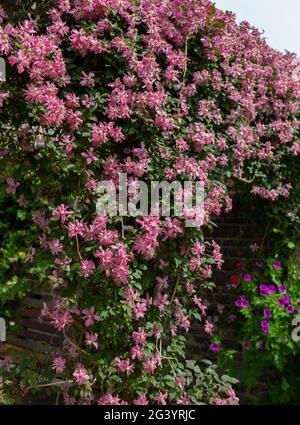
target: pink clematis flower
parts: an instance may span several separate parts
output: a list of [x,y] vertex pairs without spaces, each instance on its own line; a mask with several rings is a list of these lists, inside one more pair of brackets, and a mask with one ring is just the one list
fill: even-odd
[[95,307],[93,306],[88,309],[86,309],[82,311],[83,317],[85,321],[85,325],[88,327],[93,325],[95,321],[99,321],[101,320],[100,316],[95,313]]
[[81,266],[79,270],[80,275],[87,278],[88,277],[92,275],[94,271],[95,267],[95,265],[93,261],[91,260],[81,260]]
[[85,343],[89,346],[94,346],[97,350],[99,346],[97,341],[98,337],[98,334],[94,333],[92,334],[88,334],[90,333],[86,332],[85,337]]
[[54,358],[52,367],[57,373],[61,373],[65,371],[66,365],[67,360],[60,356]]
[[17,189],[20,185],[20,183],[15,181],[13,178],[9,177],[8,177],[6,181],[8,186],[6,192],[9,194],[15,194]]
[[89,377],[87,369],[82,366],[81,364],[78,364],[73,374],[73,376],[75,379],[78,385],[82,385],[89,381],[90,377]]

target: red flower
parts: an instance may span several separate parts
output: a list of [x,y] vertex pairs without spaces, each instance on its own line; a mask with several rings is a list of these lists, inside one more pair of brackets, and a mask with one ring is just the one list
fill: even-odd
[[239,263],[236,263],[236,269],[239,270],[244,270],[245,268],[245,264],[241,262],[237,262]]
[[263,240],[262,239],[261,235],[257,234],[255,236],[255,241],[259,243]]
[[240,279],[238,275],[232,275],[230,278],[231,284],[235,286],[239,284]]

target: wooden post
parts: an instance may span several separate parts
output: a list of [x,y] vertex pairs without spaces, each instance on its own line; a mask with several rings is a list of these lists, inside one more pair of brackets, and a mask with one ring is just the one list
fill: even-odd
[[0,342],[5,342],[6,340],[6,323],[4,319],[2,318],[0,318]]

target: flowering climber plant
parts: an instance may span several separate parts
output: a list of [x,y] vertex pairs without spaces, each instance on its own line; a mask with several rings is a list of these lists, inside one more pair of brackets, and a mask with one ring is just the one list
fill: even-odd
[[[63,337],[63,343],[45,359],[36,358],[22,370],[22,363],[4,367],[15,391],[21,378],[20,392],[38,388],[40,381],[51,383],[56,376],[65,384],[54,390],[63,392],[66,404],[236,404],[238,400],[230,384],[236,381],[226,376],[219,377],[213,364],[201,366],[185,358],[186,335],[193,320],[203,322],[203,333],[210,329],[206,319],[206,296],[213,288],[213,271],[222,267],[222,255],[218,243],[204,239],[203,229],[212,225],[214,217],[231,210],[230,188],[232,179],[248,184],[251,193],[273,200],[288,196],[290,184],[284,163],[285,158],[300,154],[300,143],[295,137],[298,126],[297,113],[300,94],[300,82],[294,78],[293,54],[284,55],[270,48],[257,30],[247,23],[237,24],[234,15],[220,11],[208,0],[51,0],[38,2],[26,1],[26,6],[11,10],[0,9],[0,53],[7,62],[7,80],[1,84],[0,99],[2,178],[6,188],[6,195],[19,202],[18,209],[28,222],[27,255],[22,273],[31,281],[27,290],[46,283],[57,296],[43,306],[41,314]],[[137,181],[202,181],[205,186],[203,227],[185,228],[184,220],[193,218],[187,213],[182,218],[153,216],[123,218],[127,229],[123,235],[120,217],[100,216],[96,214],[97,188],[100,181],[110,181],[117,185],[119,173],[126,173],[128,187],[133,193]]]

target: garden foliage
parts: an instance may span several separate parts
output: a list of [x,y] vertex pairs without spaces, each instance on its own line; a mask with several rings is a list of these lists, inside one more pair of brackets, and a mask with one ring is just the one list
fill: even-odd
[[[209,0],[54,0],[17,2],[14,8],[0,9],[0,54],[7,62],[7,81],[0,85],[1,159],[1,273],[0,300],[3,304],[45,284],[61,296],[44,305],[42,314],[64,337],[64,344],[46,357],[21,358],[15,363],[4,363],[1,368],[6,375],[6,391],[21,395],[59,378],[66,385],[52,388],[57,392],[63,391],[66,404],[175,404],[235,404],[238,400],[231,385],[235,380],[218,374],[214,364],[198,364],[185,358],[186,335],[193,320],[203,322],[203,333],[210,333],[206,318],[208,296],[214,287],[212,272],[222,267],[222,255],[218,243],[205,240],[202,229],[213,226],[214,217],[231,210],[231,181],[242,182],[252,194],[275,202],[288,197],[291,186],[290,171],[286,164],[300,153],[300,144],[296,136],[299,124],[297,115],[300,93],[297,63],[293,54],[283,54],[270,48],[257,30],[245,22],[238,25],[233,14],[220,12]],[[134,198],[136,181],[202,181],[205,185],[205,209],[204,226],[196,229],[185,227],[185,219],[196,215],[198,211],[184,211],[184,217],[124,217],[124,224],[131,226],[123,235],[120,217],[96,216],[97,184],[104,179],[117,183],[120,172],[127,173],[129,191]],[[220,347],[215,343],[211,348],[216,352]]]

